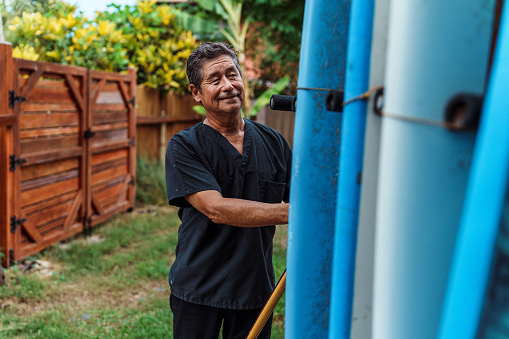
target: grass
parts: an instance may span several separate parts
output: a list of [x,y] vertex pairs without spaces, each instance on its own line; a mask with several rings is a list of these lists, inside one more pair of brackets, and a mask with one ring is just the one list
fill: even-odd
[[[0,338],[171,338],[172,326],[172,315],[168,304],[169,290],[167,279],[169,268],[173,260],[179,222],[175,209],[170,207],[147,208],[143,207],[132,212],[119,215],[102,225],[93,229],[92,234],[86,237],[80,235],[66,243],[51,247],[36,258],[39,264],[46,264],[32,272],[20,263],[6,271],[7,286],[0,287]],[[282,273],[286,264],[286,227],[278,227],[274,244],[274,262],[277,279]],[[284,296],[275,311],[272,338],[284,338]]]

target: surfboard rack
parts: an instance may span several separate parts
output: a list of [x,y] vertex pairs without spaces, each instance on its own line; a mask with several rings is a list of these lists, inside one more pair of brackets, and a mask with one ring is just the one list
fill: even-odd
[[474,130],[478,128],[483,102],[483,96],[477,94],[465,93],[459,93],[450,99],[446,106],[444,119],[453,126],[455,130]]
[[270,101],[270,107],[272,110],[289,111],[295,112],[296,110],[296,101],[297,97],[295,96],[279,95],[272,95]]

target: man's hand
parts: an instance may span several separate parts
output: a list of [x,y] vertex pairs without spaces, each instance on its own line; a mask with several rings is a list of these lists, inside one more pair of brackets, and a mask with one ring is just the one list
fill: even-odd
[[241,227],[257,227],[288,223],[288,218],[289,204],[285,203],[265,203],[241,199],[227,198],[223,198],[219,192],[214,190],[208,190],[195,193],[185,196],[186,200],[194,207],[209,218],[215,223]]

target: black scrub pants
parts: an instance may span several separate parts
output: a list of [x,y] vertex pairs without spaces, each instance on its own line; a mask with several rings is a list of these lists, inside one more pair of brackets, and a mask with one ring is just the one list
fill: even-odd
[[[171,295],[170,298],[170,307],[173,313],[173,331],[174,339],[218,339],[222,322],[223,324],[223,339],[245,339],[249,333],[257,318],[262,308],[250,310],[236,310],[219,308],[189,303]],[[270,339],[272,319],[272,314],[258,337],[260,339]]]

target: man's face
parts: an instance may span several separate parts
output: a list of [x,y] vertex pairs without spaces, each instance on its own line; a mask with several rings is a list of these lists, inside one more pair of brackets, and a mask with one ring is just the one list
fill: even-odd
[[231,115],[239,112],[245,99],[245,93],[242,79],[231,57],[223,55],[215,59],[205,62],[202,67],[202,72],[203,76],[200,92],[192,83],[190,86],[194,99],[203,105],[207,114],[218,115]]

